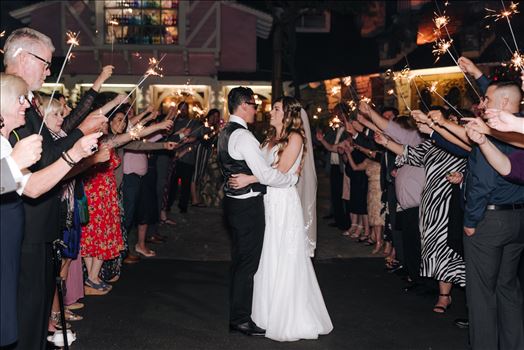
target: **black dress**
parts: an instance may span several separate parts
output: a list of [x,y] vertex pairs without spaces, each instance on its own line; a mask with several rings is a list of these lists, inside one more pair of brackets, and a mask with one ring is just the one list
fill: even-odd
[[[367,215],[367,204],[368,182],[367,176],[365,171],[354,171],[351,167],[349,163],[346,163],[345,170],[347,175],[350,179],[350,213],[354,214],[363,215]],[[365,160],[366,156],[359,151],[354,150],[352,154],[353,159],[356,164],[359,164]]]
[[18,338],[17,296],[21,245],[23,236],[24,224],[24,207],[22,201],[16,192],[0,195],[0,297],[0,346],[5,346],[16,342]]

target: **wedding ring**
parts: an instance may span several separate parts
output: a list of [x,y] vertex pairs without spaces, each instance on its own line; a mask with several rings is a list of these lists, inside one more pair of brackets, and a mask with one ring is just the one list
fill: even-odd
[[95,153],[98,149],[98,148],[97,144],[95,144],[91,146],[90,149],[91,153]]

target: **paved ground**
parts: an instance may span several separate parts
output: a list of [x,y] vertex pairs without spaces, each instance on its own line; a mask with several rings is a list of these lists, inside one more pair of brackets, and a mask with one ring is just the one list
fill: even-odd
[[[173,215],[178,223],[174,230],[163,228],[162,233],[169,235],[169,241],[163,245],[155,245],[159,257],[131,266],[126,266],[121,279],[107,297],[85,297],[86,309],[79,311],[86,319],[73,325],[79,336],[72,349],[243,349],[434,349],[467,349],[467,331],[456,328],[452,319],[464,316],[464,292],[458,289],[453,291],[453,308],[447,313],[440,316],[430,310],[436,299],[436,289],[417,294],[403,292],[404,283],[401,277],[385,272],[382,260],[369,254],[369,249],[342,237],[339,231],[328,226],[326,221],[319,219],[319,234],[317,255],[314,262],[319,282],[335,328],[331,334],[314,341],[302,341],[291,343],[279,343],[266,339],[232,335],[227,331],[227,281],[229,262],[229,239],[223,227],[220,210],[207,208],[191,208],[187,215]],[[326,212],[325,177],[320,177],[319,217]]]

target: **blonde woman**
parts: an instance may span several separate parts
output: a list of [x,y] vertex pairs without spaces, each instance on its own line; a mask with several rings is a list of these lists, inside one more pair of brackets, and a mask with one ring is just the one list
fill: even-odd
[[[265,217],[265,227],[263,247],[258,270],[255,275],[251,318],[260,327],[266,329],[265,336],[276,341],[295,341],[301,339],[317,339],[319,335],[328,334],[333,327],[318,284],[311,260],[306,226],[302,206],[307,204],[301,202],[296,186],[284,188],[268,187],[264,197]],[[283,173],[295,173],[303,167],[303,160],[306,152],[312,152],[312,148],[306,149],[306,140],[301,113],[302,108],[299,102],[291,97],[283,97],[274,101],[270,122],[271,127],[262,146],[267,162]],[[259,181],[252,175],[237,174],[232,177],[229,183],[233,188],[240,188]]]
[[19,196],[23,194],[31,198],[37,198],[51,189],[70,171],[72,166],[83,158],[92,154],[92,148],[101,134],[94,134],[86,136],[77,141],[71,149],[63,153],[63,157],[46,167],[34,173],[29,172],[28,168],[40,159],[40,154],[42,150],[42,137],[38,135],[32,135],[19,141],[13,149],[7,139],[13,130],[25,124],[25,111],[29,106],[26,96],[28,87],[24,80],[16,76],[2,73],[0,77],[1,84],[0,131],[0,158],[6,158],[10,169],[18,183],[17,193],[9,193],[2,195],[0,206],[0,254],[1,258],[0,273],[1,316],[0,321],[0,346],[6,346],[16,341],[18,337],[17,316],[17,293],[19,274],[21,245],[24,228],[25,211]]

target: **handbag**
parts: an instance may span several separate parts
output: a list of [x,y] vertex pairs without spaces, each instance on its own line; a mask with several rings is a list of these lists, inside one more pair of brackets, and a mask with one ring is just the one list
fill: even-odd
[[80,184],[80,198],[76,198],[76,202],[78,206],[78,211],[80,223],[82,226],[87,224],[89,221],[89,215],[88,202],[87,197],[84,190],[83,184]]

